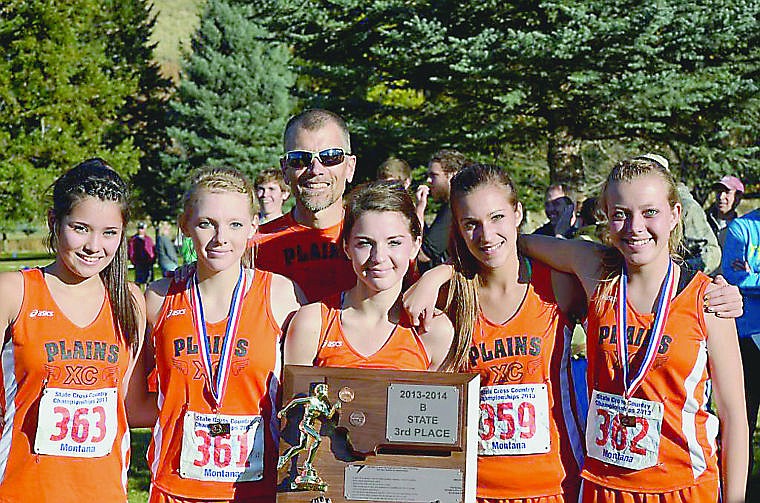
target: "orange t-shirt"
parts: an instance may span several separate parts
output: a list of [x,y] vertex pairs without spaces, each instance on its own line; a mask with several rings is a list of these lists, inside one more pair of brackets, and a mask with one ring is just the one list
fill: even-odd
[[[654,493],[671,492],[718,478],[715,436],[717,432],[717,418],[706,410],[708,402],[708,379],[707,334],[701,300],[711,279],[702,273],[698,273],[673,299],[663,335],[654,363],[633,397],[663,403],[664,411],[657,463],[653,466],[638,470],[626,469],[587,456],[582,476],[604,487],[628,491]],[[623,394],[622,373],[617,357],[616,340],[615,298],[609,298],[598,307],[594,298],[589,305],[587,348],[589,365],[588,370],[588,389],[619,395]],[[628,349],[632,363],[631,372],[636,371],[643,355],[654,319],[653,313],[638,313],[629,303],[627,319]]]
[[[42,269],[23,270],[24,294],[19,316],[10,328],[11,338],[3,345],[2,358],[4,426],[0,440],[0,502],[13,502],[33,500],[42,502],[125,501],[130,444],[124,400],[123,381],[130,362],[129,346],[116,332],[107,293],[97,318],[85,328],[71,322],[56,304],[47,287]],[[47,441],[52,441],[55,449],[73,455],[36,453]],[[75,453],[95,452],[98,457],[77,457]],[[37,439],[38,429],[49,432]],[[104,449],[111,453],[100,455]]]
[[[582,436],[573,403],[572,377],[569,361],[572,325],[558,307],[552,288],[551,271],[546,265],[533,261],[531,278],[524,300],[515,315],[503,324],[492,323],[481,313],[475,323],[469,357],[469,370],[481,374],[481,414],[477,493],[478,498],[500,499],[525,499],[569,493],[578,494],[579,473],[583,455]],[[515,398],[519,394],[528,399]]]
[[342,299],[342,294],[331,297],[321,304],[322,318],[322,326],[318,352],[314,362],[315,367],[332,367],[378,369],[411,370],[423,371],[428,369],[430,361],[426,351],[416,331],[406,319],[397,324],[387,341],[378,351],[371,355],[362,355],[355,350],[345,336],[341,324],[340,318]]
[[356,283],[356,277],[350,262],[343,252],[341,240],[343,223],[324,229],[316,229],[297,224],[290,212],[263,225],[254,239],[256,267],[288,277],[301,287],[310,303],[320,301],[330,295],[352,288]]
[[[244,298],[237,333],[232,343],[233,350],[227,387],[218,412],[225,415],[259,415],[262,419],[259,428],[263,428],[263,480],[247,482],[224,482],[183,478],[180,474],[180,462],[183,445],[183,423],[187,411],[204,414],[214,414],[213,407],[199,351],[189,298],[190,293],[185,284],[172,283],[153,333],[158,381],[159,416],[148,451],[148,460],[152,474],[152,483],[168,494],[182,498],[227,500],[243,498],[247,501],[273,501],[275,496],[277,451],[275,437],[277,433],[272,427],[276,415],[275,402],[281,369],[280,344],[281,331],[270,309],[271,273],[255,270],[252,284]],[[227,319],[206,324],[214,367],[218,365]],[[222,438],[219,450],[215,445],[206,452],[214,461],[237,462],[240,453],[228,451],[226,439]],[[201,459],[205,452],[189,451]],[[224,470],[223,463],[213,469]]]

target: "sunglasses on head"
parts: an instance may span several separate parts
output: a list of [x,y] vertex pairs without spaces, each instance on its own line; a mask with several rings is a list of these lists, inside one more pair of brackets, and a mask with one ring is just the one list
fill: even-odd
[[302,150],[294,150],[286,152],[283,158],[284,164],[287,168],[302,169],[311,165],[314,158],[318,159],[322,165],[328,167],[335,166],[343,162],[346,155],[352,155],[347,153],[341,148],[330,148],[318,152],[314,152]]

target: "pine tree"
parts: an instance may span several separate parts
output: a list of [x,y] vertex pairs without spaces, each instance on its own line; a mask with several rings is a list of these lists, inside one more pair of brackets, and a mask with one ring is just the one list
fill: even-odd
[[137,79],[117,74],[107,53],[104,34],[98,31],[99,21],[104,18],[103,8],[97,0],[73,0],[65,2],[51,2],[44,0],[12,0],[0,6],[0,150],[3,154],[0,160],[0,226],[7,229],[20,222],[44,221],[45,191],[56,176],[87,157],[100,156],[106,159],[125,176],[137,170],[139,153],[129,136],[110,143],[106,140],[110,131],[120,119],[119,114],[126,101],[137,89]]
[[109,131],[107,139],[110,144],[117,144],[130,136],[140,152],[140,167],[132,178],[136,213],[149,215],[154,222],[165,219],[172,220],[176,217],[181,190],[179,181],[162,169],[160,156],[169,149],[170,141],[166,131],[166,120],[169,107],[168,101],[174,90],[171,80],[162,76],[158,64],[152,59],[156,44],[149,41],[155,24],[156,14],[147,0],[106,0],[103,11],[104,17],[101,26],[106,38],[106,51],[113,63],[114,72],[123,76],[137,81],[137,92],[127,97],[119,113],[120,120]]
[[403,151],[419,152],[450,144],[498,158],[513,147],[542,148],[553,180],[579,184],[585,179],[584,145],[590,142],[615,142],[667,151],[690,183],[709,184],[716,172],[760,173],[757,138],[760,3],[756,0],[656,0],[611,2],[607,0],[560,0],[545,2],[474,0],[465,1],[345,0],[338,2],[300,2],[282,0],[272,28],[291,42],[307,82],[304,98],[345,112],[355,129],[363,133],[368,142],[378,144],[376,138],[401,138]]
[[169,169],[181,171],[207,166],[230,166],[241,170],[250,176],[262,169],[276,165],[281,148],[281,136],[286,121],[294,106],[289,90],[295,79],[289,67],[289,50],[280,43],[268,39],[268,33],[257,21],[257,7],[247,4],[234,4],[221,0],[209,0],[201,17],[200,26],[191,43],[192,51],[186,54],[182,70],[182,79],[173,105],[172,127],[168,130],[175,143],[176,155],[164,156],[164,164]]

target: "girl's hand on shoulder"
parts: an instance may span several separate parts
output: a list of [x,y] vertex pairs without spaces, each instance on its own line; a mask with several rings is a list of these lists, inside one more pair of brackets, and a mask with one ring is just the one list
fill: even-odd
[[729,284],[722,275],[717,275],[707,289],[704,298],[704,308],[706,312],[712,313],[721,318],[737,318],[743,315],[743,298],[737,286]]
[[451,279],[453,272],[453,267],[445,264],[436,267],[424,273],[420,279],[416,282],[403,294],[402,303],[404,308],[408,314],[413,326],[421,328],[421,332],[426,332],[430,329],[433,318],[436,311],[436,303],[440,288]]
[[173,276],[172,275],[173,280],[179,283],[185,283],[192,277],[196,270],[196,263],[192,262],[184,265],[175,270]]

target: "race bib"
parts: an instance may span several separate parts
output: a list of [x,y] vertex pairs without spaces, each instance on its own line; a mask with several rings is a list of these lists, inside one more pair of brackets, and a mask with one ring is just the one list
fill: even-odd
[[521,384],[517,385],[501,385],[480,387],[479,455],[487,456],[504,455],[515,455],[545,453],[550,450],[550,438],[548,393],[546,384]]
[[260,480],[263,476],[263,461],[264,443],[263,430],[260,426],[262,420],[261,416],[207,414],[188,411],[184,416],[182,447],[180,459],[180,474],[183,478],[206,481],[223,482],[244,482]]
[[36,454],[85,458],[96,458],[108,455],[112,450],[117,431],[117,388],[109,388],[87,391],[46,387],[40,400],[38,420],[34,448]]
[[627,409],[623,397],[594,390],[592,395],[587,417],[586,442],[588,456],[610,464],[639,471],[657,464],[664,408],[662,403],[640,399],[630,398]]

